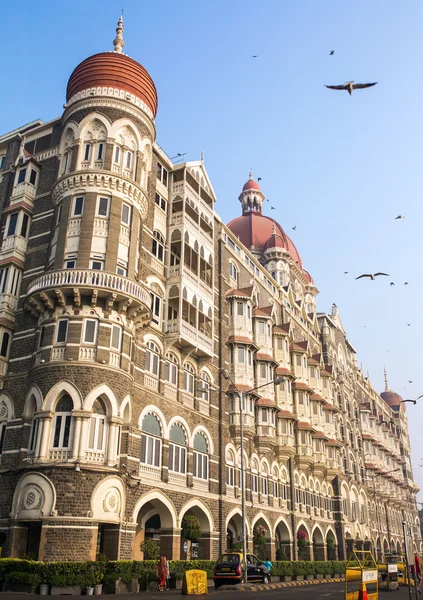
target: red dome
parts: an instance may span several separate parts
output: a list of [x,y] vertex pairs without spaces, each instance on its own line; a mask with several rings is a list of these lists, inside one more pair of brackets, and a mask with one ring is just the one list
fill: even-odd
[[244,185],[242,189],[243,192],[250,190],[262,191],[261,190],[259,184],[252,179],[249,179]]
[[267,248],[274,247],[281,247],[288,251],[295,262],[302,268],[302,262],[298,252],[293,242],[285,233],[281,227],[275,220],[256,211],[249,211],[243,215],[232,220],[228,225],[229,229],[234,233],[247,248],[253,248],[264,252]]
[[392,408],[396,407],[400,407],[405,410],[405,406],[402,402],[402,400],[401,396],[394,392],[390,390],[385,391],[380,394],[380,395],[385,402]]
[[307,281],[313,285],[314,285],[314,282],[312,277],[309,272],[304,269],[303,270],[303,274]]
[[144,102],[152,112],[155,118],[158,104],[157,92],[153,81],[147,71],[135,60],[119,52],[103,52],[92,56],[86,59],[77,66],[69,78],[66,95],[67,102],[78,92],[92,88],[99,87],[117,88],[128,92]]

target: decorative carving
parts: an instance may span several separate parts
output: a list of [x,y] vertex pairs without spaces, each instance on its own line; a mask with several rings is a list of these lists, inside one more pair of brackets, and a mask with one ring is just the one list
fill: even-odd
[[23,495],[21,508],[24,510],[30,510],[41,509],[43,502],[43,496],[40,490],[33,486],[27,488],[27,489]]
[[0,405],[0,419],[7,419],[8,413],[7,407],[5,403],[3,401]]
[[104,512],[118,513],[120,505],[119,498],[119,494],[115,487],[114,489],[109,490],[106,495],[103,501],[103,508]]

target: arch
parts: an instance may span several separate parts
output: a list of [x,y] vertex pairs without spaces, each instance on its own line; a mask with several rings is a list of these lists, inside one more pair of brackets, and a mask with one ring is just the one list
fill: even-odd
[[28,418],[33,416],[34,412],[38,412],[41,408],[43,403],[43,397],[41,392],[39,388],[34,383],[30,388],[27,394],[24,407],[23,414],[23,418]]
[[149,405],[144,408],[140,414],[138,421],[138,426],[141,430],[143,420],[146,415],[152,413],[159,419],[161,427],[162,433],[167,432],[166,425],[166,420],[163,413],[159,408],[154,405]]
[[205,436],[208,446],[208,454],[210,455],[214,454],[214,449],[213,444],[212,437],[209,432],[206,428],[200,425],[198,425],[192,432],[190,443],[190,446],[193,447],[194,445],[194,439],[197,433],[201,433]]
[[286,517],[280,516],[276,521],[274,527],[273,534],[275,538],[276,534],[276,533],[278,529],[282,524],[288,534],[289,543],[290,542],[292,542],[292,533],[289,525],[285,518]]
[[[136,524],[140,511],[144,506],[148,505],[148,512],[144,517],[144,525],[145,523],[145,518],[151,511],[153,507],[163,512],[163,519],[161,513],[162,527],[169,528],[176,528],[178,522],[176,509],[171,500],[160,490],[156,489],[148,492],[139,498],[134,507],[132,514],[132,522]],[[167,510],[167,512],[163,510],[164,506]]]
[[131,398],[129,394],[123,399],[119,409],[118,416],[123,419],[126,424],[130,424],[132,419],[132,411]]
[[169,440],[170,431],[173,425],[176,424],[180,424],[184,428],[186,436],[187,441],[187,445],[190,442],[191,438],[190,428],[187,421],[182,417],[180,416],[175,416],[170,419],[170,420],[167,425],[167,427],[164,431],[164,437]]
[[94,520],[119,523],[124,513],[125,503],[125,492],[123,483],[121,479],[115,476],[109,476],[102,480],[94,489],[91,496],[91,510]]
[[81,410],[83,406],[83,403],[81,394],[77,387],[72,383],[66,380],[63,380],[54,385],[49,391],[46,396],[42,405],[42,409],[46,411],[52,411],[54,404],[60,395],[64,392],[68,394],[72,398],[75,410]]
[[77,138],[82,138],[86,130],[94,121],[98,121],[105,127],[106,131],[107,137],[111,137],[111,127],[112,123],[106,116],[100,113],[94,112],[90,112],[87,116],[82,119],[78,126],[74,126],[73,122],[71,121],[67,123],[67,129],[70,127],[74,132]]
[[143,146],[143,140],[142,136],[138,130],[134,125],[133,121],[127,118],[120,118],[115,121],[112,126],[108,136],[116,140],[121,131],[126,129],[135,136],[135,139],[137,143],[135,150],[141,149]]
[[114,393],[110,387],[106,384],[101,384],[93,389],[87,396],[84,402],[84,410],[91,411],[94,402],[100,395],[105,402],[110,413],[109,416],[118,416],[118,405],[116,397]]
[[313,545],[313,560],[325,560],[325,552],[324,547],[326,540],[321,529],[319,525],[316,524],[313,528],[311,536],[311,540]]
[[148,276],[146,279],[146,285],[150,290],[152,285],[156,285],[161,291],[161,297],[164,297],[166,291],[164,286],[162,282],[158,277],[154,276]]
[[157,336],[152,333],[148,333],[144,335],[143,342],[146,347],[148,342],[152,342],[157,345],[160,351],[160,355],[163,355],[164,349],[162,341]]
[[262,512],[261,511],[255,515],[252,521],[251,527],[253,531],[256,524],[261,520],[266,524],[269,537],[273,529],[271,526],[267,516]]
[[8,421],[13,419],[15,418],[14,409],[14,404],[12,400],[9,395],[4,392],[0,393],[0,408],[3,402],[6,408],[6,414],[5,416]]
[[276,555],[276,560],[290,560],[292,553],[292,533],[290,528],[285,518],[281,516],[276,521],[273,533],[273,538],[275,539]]
[[[233,508],[228,514],[226,518],[226,528],[228,528],[228,526],[231,520],[238,520],[235,518],[239,517],[239,522],[241,522],[242,514],[241,509],[239,508]],[[248,519],[246,519],[246,525],[247,535],[250,535],[250,527],[248,521]]]
[[307,525],[304,520],[300,520],[297,525],[297,533],[302,528],[306,531],[309,541],[310,539],[310,531]]
[[41,520],[45,517],[55,516],[56,492],[54,485],[50,479],[41,473],[37,472],[24,474],[19,480],[14,492],[11,514],[11,518],[22,520]]
[[206,366],[201,366],[200,371],[200,373],[203,372],[207,374],[210,379],[210,384],[212,384],[214,383],[214,379],[211,370]]
[[193,499],[184,504],[180,511],[179,515],[179,519],[178,526],[180,527],[184,516],[188,511],[195,515],[200,521],[200,525],[201,533],[209,533],[214,531],[214,524],[213,517],[209,509],[201,500],[197,499]]
[[323,543],[324,539],[323,533],[321,527],[317,524],[315,524],[313,528],[311,533],[311,537],[314,539],[312,540],[316,539],[317,543]]

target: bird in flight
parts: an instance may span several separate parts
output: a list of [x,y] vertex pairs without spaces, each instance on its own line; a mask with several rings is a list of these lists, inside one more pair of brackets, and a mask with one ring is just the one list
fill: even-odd
[[408,285],[408,282],[404,282],[404,285]]
[[395,217],[395,220],[397,220],[405,218],[405,216],[403,215],[399,215]]
[[253,58],[257,58],[259,56],[257,55],[252,55]]
[[407,323],[407,326],[411,326],[411,323]]
[[394,286],[396,284],[394,282],[390,282],[390,286]]
[[358,279],[367,277],[373,280],[378,276],[388,276],[390,275],[382,272],[376,272],[378,273],[370,274],[363,274],[357,277],[356,280]]
[[258,181],[261,181],[263,179],[260,177],[258,177]]
[[348,274],[350,272],[346,271],[345,270],[344,274]]
[[411,403],[416,404],[419,399],[423,397],[423,394],[421,395],[415,399],[410,399],[402,400],[402,402],[413,402]]
[[413,382],[414,381],[408,380],[408,383],[412,384]]
[[271,206],[271,210],[275,210],[275,207]]
[[324,86],[330,89],[339,90],[347,90],[350,95],[351,95],[353,90],[367,88],[373,86],[377,84],[377,82],[372,83],[360,84],[361,83],[356,84],[353,81],[347,82],[343,85],[334,86],[326,85]]
[[334,50],[331,50],[329,54],[330,56],[334,55]]
[[295,231],[297,227],[296,225],[293,227],[291,228]]

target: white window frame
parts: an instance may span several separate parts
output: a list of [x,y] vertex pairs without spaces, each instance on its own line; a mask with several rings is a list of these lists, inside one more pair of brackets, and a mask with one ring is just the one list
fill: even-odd
[[[104,271],[105,269],[105,263],[104,259],[91,259],[90,262],[90,268],[91,270]],[[93,265],[98,265],[102,268],[96,268],[98,267]]]
[[[55,335],[55,345],[65,345],[67,341],[69,325],[69,319],[59,319],[57,322],[56,330]],[[65,338],[65,339],[60,341],[58,340],[60,329],[61,323],[66,323]]]
[[[82,216],[84,212],[85,198],[84,196],[77,196],[73,198],[72,205],[72,214],[71,212],[72,217],[80,217]],[[82,200],[81,210],[80,214],[75,212],[77,200]]]
[[145,371],[154,377],[158,378],[160,373],[160,352],[158,346],[154,342],[150,341],[146,343],[145,360]]
[[181,445],[174,442],[169,442],[169,456],[168,465],[169,471],[182,474],[186,474],[186,466],[187,450],[186,446]]
[[165,368],[165,381],[170,384],[174,386],[178,386],[178,364],[176,361],[172,360],[173,356],[166,355]]
[[167,211],[167,202],[157,191],[155,194],[155,204],[162,210],[166,213]]
[[[161,468],[162,446],[162,439],[145,432],[142,432],[141,437],[141,451],[140,460],[141,464],[149,465],[157,468]],[[143,447],[143,441],[144,440],[145,449],[144,450],[145,452],[144,461],[142,455]],[[149,455],[150,455],[152,459],[149,463]]]
[[206,480],[210,477],[208,475],[209,467],[209,455],[194,449],[193,454],[193,477],[197,479]]
[[[110,213],[110,209],[111,201],[110,197],[106,196],[100,196],[97,198],[96,211],[96,216],[102,218],[108,218]],[[106,200],[107,201],[106,214],[100,214],[100,204],[102,200]]]
[[[128,227],[129,229],[131,222],[131,208],[132,208],[129,204],[123,203],[122,202],[121,213],[121,223]],[[125,221],[123,217],[124,209],[125,206],[128,210],[128,221]]]
[[[90,425],[88,437],[88,449],[95,451],[104,452],[106,447],[107,427],[107,415],[93,413],[90,419]],[[102,435],[102,443],[100,448],[98,442],[99,434],[101,426],[103,428]],[[94,428],[94,434],[92,437],[92,428]],[[93,442],[91,445],[91,438],[93,438]]]
[[[93,346],[97,344],[98,328],[98,321],[94,319],[84,319],[83,329],[82,336],[81,344],[84,345],[91,345]],[[94,334],[94,341],[86,341],[86,331],[88,322],[92,322],[95,323]]]
[[[118,325],[113,324],[111,328],[110,339],[110,348],[119,352],[121,351],[122,341],[122,328]],[[118,344],[114,346],[114,341],[113,343],[115,332],[118,332]]]
[[[52,433],[51,448],[61,450],[70,450],[72,444],[73,434],[74,420],[72,416],[72,412],[54,412],[54,423],[52,429]],[[63,445],[65,431],[66,427],[66,423],[69,418],[70,421],[69,426],[68,445],[66,446]],[[60,422],[59,431],[59,442],[57,446],[54,445],[55,441],[56,432],[57,426],[57,422],[59,417],[61,418]]]
[[194,393],[195,373],[192,366],[188,363],[187,362],[184,366],[184,371],[183,388],[184,392],[188,393],[193,395]]

